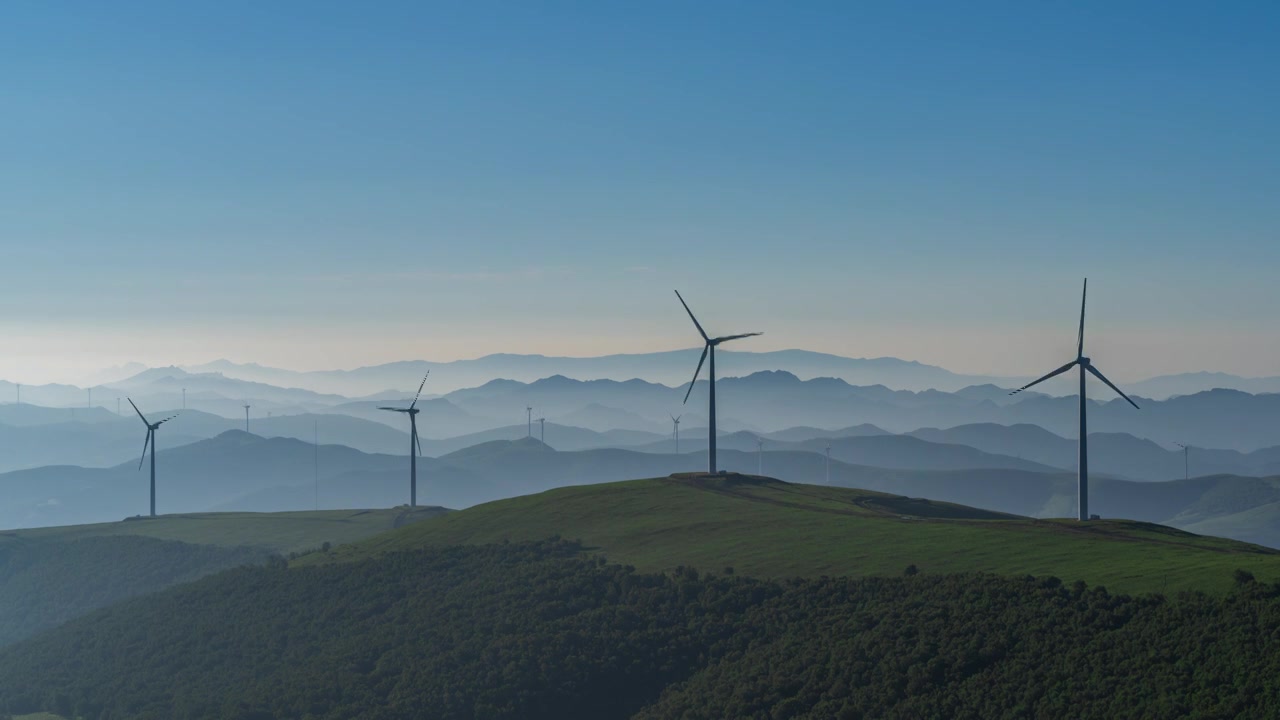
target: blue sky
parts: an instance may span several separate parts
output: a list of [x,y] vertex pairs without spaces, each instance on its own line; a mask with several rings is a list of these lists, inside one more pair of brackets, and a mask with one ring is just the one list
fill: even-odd
[[583,355],[668,349],[695,343],[670,289],[680,287],[707,325],[727,332],[763,330],[753,349],[800,347],[858,356],[900,356],[970,372],[1030,374],[1057,366],[1073,349],[1080,277],[1092,278],[1091,352],[1115,379],[1200,369],[1279,375],[1280,161],[1280,7],[1274,3],[590,3],[18,2],[0,6],[0,307],[0,377],[29,382],[74,379],[87,370],[132,360],[158,365],[226,358],[300,368],[351,366],[415,357],[445,360],[502,351]]

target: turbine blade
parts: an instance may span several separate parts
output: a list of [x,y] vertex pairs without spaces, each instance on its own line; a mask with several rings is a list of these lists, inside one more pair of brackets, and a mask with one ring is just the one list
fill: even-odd
[[1011,395],[1018,393],[1042,382],[1065,372],[1077,364],[1078,361],[1073,361],[1065,365],[1028,384],[1009,393]]
[[1137,409],[1140,409],[1138,405],[1109,380],[1098,370],[1093,365],[1087,365],[1086,369],[1103,382],[1124,399]]
[[1078,338],[1078,357],[1083,357],[1083,343],[1085,316],[1085,304],[1087,297],[1087,278],[1085,278],[1082,293],[1082,301],[1080,323]]
[[377,409],[386,411],[390,411],[406,413],[410,411],[404,408],[382,407],[378,407]]
[[678,290],[676,291],[677,296],[689,315],[695,326],[705,342],[710,342],[710,339],[705,332],[685,301],[684,301]]
[[165,418],[157,422],[155,425],[158,426],[178,417],[178,412],[173,415]]
[[130,398],[126,398],[130,403],[133,408],[143,422],[150,427],[150,424],[137,407]]
[[147,450],[151,440],[152,435],[152,431],[149,427],[144,444],[142,454],[138,468],[140,471],[145,460]]
[[692,380],[683,402],[686,403],[689,397],[699,375],[701,369],[710,349],[710,344],[706,344],[703,352]]
[[416,394],[410,406],[410,410],[411,409],[415,408],[423,388],[425,385],[426,380],[429,375],[429,369],[424,377]]
[[416,429],[416,424],[414,424],[412,431],[413,436],[417,449],[418,456],[422,456],[423,454],[421,447],[420,438],[418,433]]
[[764,333],[756,332],[750,333],[740,334],[716,338],[711,341],[712,343],[717,344],[733,340],[762,335]]

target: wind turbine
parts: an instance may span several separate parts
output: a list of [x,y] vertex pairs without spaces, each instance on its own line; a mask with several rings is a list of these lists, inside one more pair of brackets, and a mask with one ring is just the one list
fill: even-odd
[[532,418],[532,409],[531,405],[526,407],[527,417],[527,437],[531,438],[532,434],[531,430]]
[[156,512],[155,492],[156,488],[155,481],[155,452],[156,448],[155,435],[156,431],[161,425],[177,416],[176,414],[154,423],[149,422],[130,398],[130,403],[148,429],[141,458],[138,469],[140,470],[146,459],[148,446],[151,450],[150,475],[150,516],[155,518]]
[[680,418],[683,416],[676,416],[672,415],[671,418],[673,422],[673,435],[675,447],[675,454],[679,454],[679,430]]
[[1074,367],[1079,367],[1079,451],[1078,474],[1078,520],[1083,521],[1089,520],[1088,499],[1087,425],[1086,418],[1086,373],[1091,373],[1137,409],[1138,405],[1102,374],[1083,353],[1084,337],[1085,303],[1087,296],[1087,277],[1083,285],[1080,324],[1078,338],[1078,353],[1076,359],[1040,378],[1010,393],[1011,396],[1067,371]]
[[425,375],[411,404],[408,408],[380,407],[379,410],[398,412],[407,414],[411,423],[411,441],[410,445],[411,469],[411,507],[416,507],[416,460],[421,451],[420,441],[416,427],[416,415],[421,411],[416,408],[416,404],[420,396],[429,372]]
[[1189,479],[1189,446],[1179,442],[1175,442],[1174,444],[1182,448],[1184,452],[1184,480]]
[[545,417],[541,417],[536,420],[540,423],[540,440],[545,446]]
[[763,476],[763,455],[764,439],[757,437],[758,455],[758,475]]
[[716,451],[716,419],[715,396],[715,348],[722,343],[763,334],[757,332],[711,338],[705,332],[677,290],[677,297],[686,310],[705,343],[703,352],[683,403],[686,404],[698,377],[703,363],[710,355],[709,378],[709,438],[708,465],[710,474],[717,474]]
[[247,403],[242,407],[246,410],[246,415],[245,432],[248,433],[249,431],[249,413],[251,405]]

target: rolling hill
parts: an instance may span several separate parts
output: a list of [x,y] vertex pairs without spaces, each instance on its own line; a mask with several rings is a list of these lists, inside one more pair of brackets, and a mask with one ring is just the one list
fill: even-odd
[[1048,575],[1100,584],[1125,592],[1196,590],[1219,592],[1231,587],[1233,570],[1246,569],[1261,577],[1280,577],[1280,552],[1233,541],[1202,536],[1128,519],[1088,523],[1022,518],[952,504],[873,492],[795,484],[746,475],[709,476],[695,474],[568,488],[481,505],[335,549],[331,554],[302,558],[300,564],[362,560],[384,552],[435,546],[533,540],[555,536],[576,539],[614,561],[634,565],[642,571],[662,571],[688,565],[704,568],[733,567],[736,572],[758,577],[895,575],[910,564],[932,573],[985,572],[1007,575]]
[[103,606],[241,565],[266,563],[272,555],[293,554],[314,550],[324,545],[350,542],[440,514],[441,508],[354,510],[268,514],[246,513],[167,515],[110,523],[0,532],[0,645],[8,644]]

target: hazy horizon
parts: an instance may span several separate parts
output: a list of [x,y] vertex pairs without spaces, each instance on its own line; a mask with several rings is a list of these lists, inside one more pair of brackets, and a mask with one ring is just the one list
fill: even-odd
[[1265,78],[1276,76],[1277,9],[1086,3],[1056,8],[987,5],[857,8],[831,2],[787,10],[737,4],[616,6],[446,7],[397,2],[357,8],[284,3],[195,6],[132,1],[107,8],[23,4],[0,11],[8,33],[0,74],[14,99],[0,120],[8,145],[0,181],[8,273],[0,287],[0,377],[32,382],[73,379],[101,366],[191,364],[222,357],[299,369],[351,367],[419,357],[450,360],[503,352],[587,356],[686,348],[697,340],[670,290],[679,288],[708,327],[724,332],[764,331],[739,350],[807,349],[855,357],[900,357],[964,373],[1027,376],[1050,370],[1072,356],[1081,277],[1091,278],[1088,352],[1117,380],[1202,370],[1257,376],[1280,375],[1280,294],[1274,291],[1280,187],[1280,105]]

